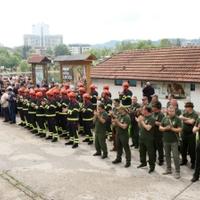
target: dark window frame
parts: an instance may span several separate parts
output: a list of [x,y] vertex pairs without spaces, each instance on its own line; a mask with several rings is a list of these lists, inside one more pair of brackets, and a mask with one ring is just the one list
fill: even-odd
[[123,82],[128,81],[130,86],[133,87],[137,87],[137,80],[130,79],[130,80],[116,79],[114,81],[114,85],[117,86],[122,86]]
[[195,83],[191,83],[190,86],[190,91],[195,91],[196,90],[196,86]]

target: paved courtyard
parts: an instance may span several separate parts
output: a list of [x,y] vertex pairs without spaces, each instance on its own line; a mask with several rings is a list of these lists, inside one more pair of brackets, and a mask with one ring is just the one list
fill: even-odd
[[[38,138],[23,128],[16,125],[6,124],[0,121],[0,200],[27,200],[31,199],[42,200],[136,200],[199,200],[200,198],[200,182],[191,184],[190,180],[192,176],[192,172],[187,166],[181,167],[181,180],[174,179],[173,175],[163,176],[164,166],[156,166],[156,171],[150,175],[148,173],[148,168],[137,169],[139,155],[138,150],[132,149],[132,166],[126,170],[124,167],[124,158],[122,164],[114,165],[110,162],[115,158],[115,152],[109,152],[109,158],[103,159],[91,156],[95,151],[93,146],[89,146],[83,143],[75,150],[68,147],[64,146],[64,139],[54,144],[43,139]],[[111,149],[111,143],[108,141],[109,149]]]

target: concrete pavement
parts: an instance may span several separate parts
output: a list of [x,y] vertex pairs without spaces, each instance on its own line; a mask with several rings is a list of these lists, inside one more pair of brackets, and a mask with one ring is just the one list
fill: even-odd
[[[78,149],[74,149],[64,146],[64,139],[54,144],[49,141],[37,137],[33,135],[28,131],[23,128],[16,125],[5,124],[0,119],[0,200],[22,200],[26,199],[49,200],[136,200],[192,200],[198,200],[200,196],[200,181],[191,185],[190,181],[193,171],[186,166],[181,167],[181,179],[178,180],[174,179],[173,175],[165,176],[162,175],[165,169],[165,165],[161,167],[157,165],[154,173],[148,175],[148,168],[136,169],[139,162],[139,155],[138,150],[132,149],[132,166],[126,170],[124,167],[124,162],[118,165],[114,165],[110,162],[115,158],[115,152],[109,152],[109,158],[102,160],[101,158],[91,156],[95,151],[93,146],[88,146],[87,144],[81,143]],[[109,149],[111,149],[111,143],[108,141]]]

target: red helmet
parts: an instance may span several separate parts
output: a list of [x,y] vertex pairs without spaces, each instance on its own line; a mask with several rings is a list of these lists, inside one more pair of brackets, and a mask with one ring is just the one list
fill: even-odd
[[40,91],[44,93],[48,90],[44,87],[42,87],[41,89],[40,87]]
[[65,90],[67,91],[67,94],[71,93],[73,91],[70,89]]
[[78,89],[81,94],[82,92],[82,94],[86,92],[86,89],[83,87],[81,87]]
[[60,92],[61,95],[67,95],[68,93],[66,89],[64,88],[62,88]]
[[20,94],[24,93],[25,89],[26,88],[22,87],[18,89],[18,93]]
[[27,87],[24,91],[24,93],[28,94],[29,93],[29,89]]
[[90,87],[90,89],[96,89],[97,87],[93,84],[91,84]]
[[124,82],[123,85],[124,88],[129,88],[129,83],[128,82]]
[[39,92],[40,90],[40,88],[34,88],[35,93]]
[[80,82],[77,84],[78,88],[83,87],[84,87],[84,84]]
[[31,96],[35,96],[36,93],[35,92],[32,88],[29,92],[30,97]]
[[74,92],[70,92],[68,95],[69,98],[72,99],[76,98],[76,94]]
[[69,89],[70,87],[71,86],[67,83],[66,83],[63,85],[65,89]]
[[108,95],[109,97],[110,93],[109,90],[105,90],[104,88],[103,95]]
[[109,85],[104,85],[103,89],[105,90],[109,90]]
[[86,93],[83,95],[83,99],[89,99],[87,100],[91,99],[91,96],[87,93]]
[[53,91],[52,91],[54,95],[59,95],[60,94],[60,90],[56,88],[57,89],[53,89]]
[[54,96],[54,94],[52,90],[48,90],[46,93],[46,95],[50,97],[50,96]]
[[41,92],[37,92],[36,95],[37,98],[39,98],[43,97],[43,93]]

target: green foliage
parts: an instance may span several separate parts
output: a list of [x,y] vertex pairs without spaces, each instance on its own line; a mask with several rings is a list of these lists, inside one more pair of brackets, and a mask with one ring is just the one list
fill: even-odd
[[46,53],[48,56],[53,56],[54,52],[52,49],[53,48],[48,47],[50,48],[47,48]]
[[19,64],[21,59],[20,55],[17,54],[5,48],[0,48],[0,66],[4,66],[6,68],[11,68],[15,67]]
[[181,40],[180,39],[176,39],[175,45],[178,47],[182,46],[181,45]]
[[153,48],[157,47],[151,42],[153,41],[147,40],[143,40],[135,42],[127,41],[122,41],[121,43],[116,46],[116,50],[117,52],[127,50],[142,49],[146,49]]
[[101,59],[101,58],[112,55],[113,51],[113,50],[108,48],[104,48],[102,49],[92,49],[91,48],[90,53],[96,56],[98,58],[96,59]]
[[68,45],[63,44],[59,44],[61,45],[56,46],[54,50],[54,52],[55,56],[66,55],[70,55],[70,52],[67,46]]
[[21,72],[25,72],[30,71],[30,67],[31,68],[29,64],[28,65],[27,60],[22,60],[19,65],[19,71]]
[[170,40],[168,39],[162,39],[160,42],[160,46],[161,48],[165,48],[172,47],[172,44]]

